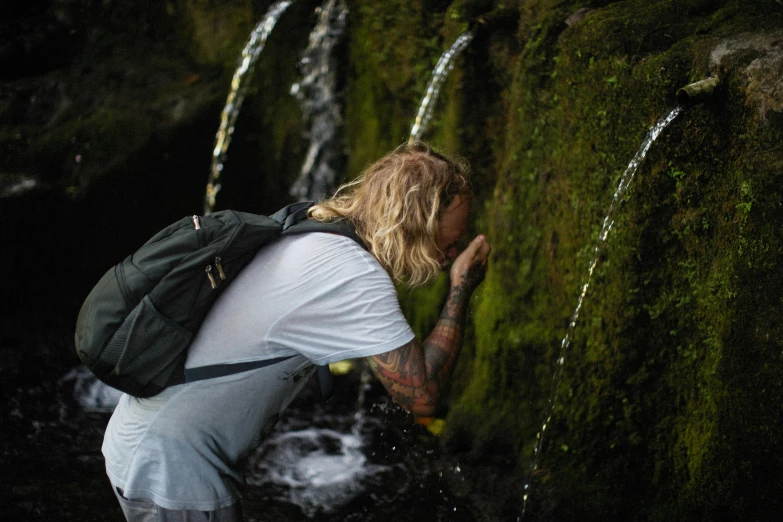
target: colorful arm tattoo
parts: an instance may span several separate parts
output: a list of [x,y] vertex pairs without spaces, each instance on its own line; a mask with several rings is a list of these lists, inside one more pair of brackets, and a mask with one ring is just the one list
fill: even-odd
[[417,415],[430,416],[434,414],[437,402],[447,385],[454,370],[461,346],[468,301],[472,290],[478,283],[467,278],[459,285],[451,287],[448,298],[436,326],[423,344],[416,339],[393,351],[367,358],[370,367],[395,400],[408,410]]

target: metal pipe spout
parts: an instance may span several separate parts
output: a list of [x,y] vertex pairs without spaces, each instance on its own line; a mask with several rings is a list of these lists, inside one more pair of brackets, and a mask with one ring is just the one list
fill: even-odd
[[718,76],[712,76],[685,86],[679,89],[676,94],[677,99],[680,104],[690,104],[702,102],[714,94],[721,82]]
[[494,32],[504,32],[508,34],[515,33],[518,28],[520,17],[520,12],[518,8],[512,7],[503,7],[479,16],[471,21],[469,25],[469,30],[479,38]]

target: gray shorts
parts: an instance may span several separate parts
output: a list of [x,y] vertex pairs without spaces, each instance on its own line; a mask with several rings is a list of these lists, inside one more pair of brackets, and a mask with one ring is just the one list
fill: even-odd
[[114,490],[126,519],[129,522],[242,522],[241,505],[237,502],[229,506],[213,511],[185,510],[171,510],[160,507],[148,499],[126,499],[116,486]]

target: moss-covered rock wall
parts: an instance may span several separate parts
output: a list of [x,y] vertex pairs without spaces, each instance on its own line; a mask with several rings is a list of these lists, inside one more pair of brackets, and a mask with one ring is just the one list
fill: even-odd
[[[565,362],[553,416],[534,479],[529,514],[552,520],[626,519],[641,520],[764,519],[781,506],[776,493],[783,481],[779,451],[783,369],[781,357],[781,166],[783,161],[781,100],[783,7],[774,1],[588,2],[523,1],[510,6],[501,2],[360,3],[353,14],[348,109],[353,171],[404,140],[427,76],[409,62],[431,64],[468,24],[478,34],[444,88],[430,139],[450,152],[462,153],[474,162],[477,193],[475,231],[487,232],[493,247],[491,270],[474,303],[471,332],[454,386],[445,439],[447,446],[482,458],[494,452],[517,454],[519,470],[526,467],[547,412],[556,360],[618,179],[653,124],[677,104],[675,94],[680,87],[715,73],[723,82],[709,102],[687,108],[654,144],[617,212],[615,222],[592,279]],[[413,322],[423,335],[436,319],[442,285],[402,296]],[[508,7],[517,8],[517,24],[485,22]]]

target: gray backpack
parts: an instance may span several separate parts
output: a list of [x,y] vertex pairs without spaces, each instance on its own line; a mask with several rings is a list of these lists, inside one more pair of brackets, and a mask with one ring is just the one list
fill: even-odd
[[[81,309],[76,323],[75,343],[78,356],[102,382],[136,397],[151,397],[171,385],[241,372],[279,362],[282,358],[246,363],[217,365],[184,370],[187,348],[215,299],[253,258],[260,248],[284,235],[321,231],[350,237],[366,248],[350,223],[344,220],[327,223],[305,219],[312,201],[291,204],[270,217],[227,210],[204,216],[186,217],[158,232],[137,251],[109,270],[91,291]],[[328,367],[319,367],[322,397],[330,394],[331,382]]]

